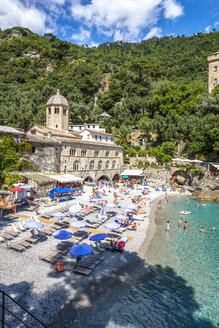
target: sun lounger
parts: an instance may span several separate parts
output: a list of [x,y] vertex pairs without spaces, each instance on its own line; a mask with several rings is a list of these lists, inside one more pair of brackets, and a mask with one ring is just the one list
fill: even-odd
[[80,260],[82,261],[78,262],[78,265],[81,267],[87,268],[92,270],[93,269],[94,269],[96,265],[90,262],[84,260]]
[[26,248],[30,248],[31,246],[31,245],[28,241],[24,240],[15,241],[17,242],[17,244],[24,246]]
[[12,230],[6,230],[4,231],[13,237],[17,236],[18,234],[18,233]]
[[25,231],[26,229],[27,228],[23,227],[23,224],[22,226],[21,221],[18,221],[16,224],[16,225],[20,230],[21,231]]
[[49,263],[52,263],[58,260],[61,256],[61,254],[52,254],[48,253],[50,254],[46,254],[41,257],[40,258],[40,259]]
[[30,237],[28,238],[24,238],[23,240],[28,242],[32,244],[33,244],[37,243],[38,239],[36,238]]
[[5,239],[7,240],[11,240],[13,237],[13,236],[7,233],[1,233],[0,236]]
[[25,247],[21,245],[15,243],[11,243],[8,247],[14,250],[19,251],[24,251],[25,249]]
[[13,231],[19,234],[20,232],[20,230],[16,227],[15,223],[12,223],[11,227]]
[[84,267],[81,267],[77,265],[77,266],[74,267],[73,272],[78,273],[85,275],[89,275],[90,274],[92,270]]

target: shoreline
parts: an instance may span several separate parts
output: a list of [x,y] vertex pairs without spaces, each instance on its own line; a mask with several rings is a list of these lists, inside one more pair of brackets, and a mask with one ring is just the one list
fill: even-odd
[[[49,327],[52,328],[57,328],[65,322],[66,315],[71,314],[73,321],[70,323],[73,324],[76,317],[79,316],[78,311],[85,316],[90,314],[88,313],[98,307],[102,308],[104,304],[114,303],[112,301],[118,297],[118,289],[125,288],[129,288],[130,284],[136,280],[135,274],[141,269],[148,270],[145,266],[145,258],[149,247],[156,231],[156,214],[158,210],[157,204],[159,200],[165,199],[165,194],[155,196],[151,203],[150,210],[148,216],[148,224],[144,238],[139,248],[136,252],[138,255],[125,263],[121,263],[118,267],[114,268],[104,276],[92,281],[92,286],[87,290],[87,285],[82,288],[78,296],[63,305],[63,308],[59,312]],[[112,281],[109,281],[111,277],[122,271],[125,274],[119,274],[119,278]],[[183,195],[176,193],[172,194],[167,193],[171,198],[175,196],[184,196],[190,193],[184,193]],[[86,300],[82,301],[80,295],[80,294],[86,294]],[[75,308],[75,313],[71,313],[73,308]],[[90,307],[87,303],[87,299],[89,299]],[[83,326],[77,326],[82,328]]]

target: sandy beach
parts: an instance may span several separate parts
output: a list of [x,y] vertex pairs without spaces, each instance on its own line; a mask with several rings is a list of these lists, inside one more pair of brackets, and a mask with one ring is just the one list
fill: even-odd
[[[122,235],[130,238],[123,253],[105,251],[104,258],[88,277],[86,277],[72,273],[72,268],[74,264],[75,260],[70,254],[65,255],[61,261],[65,264],[65,268],[63,272],[59,273],[55,272],[55,266],[40,260],[40,256],[50,248],[57,245],[58,241],[52,236],[28,249],[24,253],[19,253],[7,248],[5,243],[0,245],[1,249],[0,260],[1,267],[0,280],[1,289],[6,292],[31,312],[47,326],[52,327],[67,327],[70,321],[74,322],[75,313],[80,309],[88,309],[95,306],[95,302],[101,302],[102,297],[106,301],[107,297],[112,297],[114,288],[120,284],[126,284],[137,268],[143,260],[149,244],[153,236],[155,229],[155,209],[157,208],[158,198],[167,196],[164,191],[156,191],[150,187],[151,191],[147,203],[146,215],[139,215],[142,221],[137,221],[137,231],[126,231]],[[123,200],[118,203],[122,205],[120,209],[116,208],[115,212],[120,213],[126,205],[131,203],[131,197],[136,194],[140,194],[142,190],[133,190],[129,196],[125,196]],[[73,203],[79,202],[87,205],[91,191],[87,186],[85,194],[76,200],[69,202],[69,206]],[[106,200],[112,201],[113,193],[107,188]],[[110,232],[102,225],[95,230],[107,233]],[[64,204],[60,204],[48,210],[56,211]],[[48,208],[40,208],[40,214],[47,212]],[[170,191],[167,195],[179,195],[179,193]],[[30,231],[24,231],[21,235],[29,235]],[[31,215],[24,211],[19,213],[21,215]],[[90,244],[89,238],[82,241]],[[112,217],[109,221],[115,221]]]

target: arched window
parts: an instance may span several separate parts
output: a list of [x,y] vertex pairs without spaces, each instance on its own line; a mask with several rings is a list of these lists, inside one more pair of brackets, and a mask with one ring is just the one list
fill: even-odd
[[113,169],[116,168],[116,161],[113,161],[112,166]]
[[110,163],[108,159],[105,166],[106,169],[110,169],[109,168]]
[[70,151],[70,156],[75,156],[76,154],[76,149],[71,148]]
[[75,160],[73,164],[73,169],[74,171],[79,170],[79,161],[77,160]]
[[94,169],[94,161],[92,160],[89,165],[89,169],[92,170]]
[[102,169],[103,165],[103,162],[100,160],[98,163],[98,169]]

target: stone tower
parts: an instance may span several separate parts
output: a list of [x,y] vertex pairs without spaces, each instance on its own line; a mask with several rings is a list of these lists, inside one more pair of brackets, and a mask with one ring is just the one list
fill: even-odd
[[53,128],[61,130],[69,130],[69,105],[65,97],[61,95],[60,96],[60,91],[58,88],[56,95],[51,96],[47,102],[46,107],[46,126],[52,128]]
[[209,68],[208,83],[208,90],[210,94],[214,88],[219,84],[219,51],[209,56],[208,57]]

